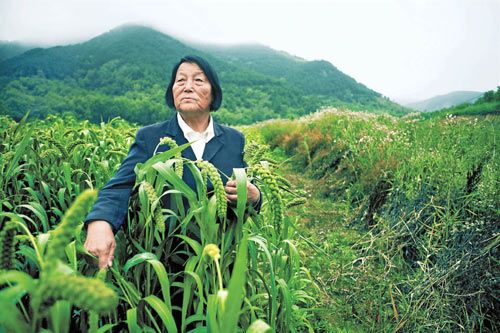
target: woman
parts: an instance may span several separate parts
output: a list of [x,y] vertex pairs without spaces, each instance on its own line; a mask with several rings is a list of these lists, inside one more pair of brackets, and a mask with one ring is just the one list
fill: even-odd
[[[85,222],[87,229],[86,250],[99,258],[99,268],[111,266],[116,244],[114,235],[124,222],[128,208],[128,202],[135,180],[134,166],[138,163],[143,163],[152,156],[157,145],[162,137],[169,136],[179,145],[189,142],[193,144],[182,152],[183,157],[192,160],[202,159],[211,162],[222,174],[231,175],[232,169],[246,166],[243,160],[244,136],[234,129],[219,125],[213,121],[210,112],[215,111],[221,106],[222,93],[217,74],[206,60],[197,56],[185,56],[173,68],[171,79],[165,94],[167,105],[177,111],[175,117],[165,122],[144,127],[138,130],[135,141],[114,177],[101,190],[97,201]],[[235,202],[237,198],[236,183],[223,178],[224,184],[228,202]],[[260,192],[255,185],[247,183],[248,204],[258,204],[260,200]],[[194,189],[194,179],[187,172],[183,179]]]

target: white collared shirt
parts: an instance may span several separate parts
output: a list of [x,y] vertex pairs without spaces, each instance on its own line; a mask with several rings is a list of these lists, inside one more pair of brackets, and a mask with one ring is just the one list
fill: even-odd
[[197,132],[190,127],[183,119],[179,113],[177,113],[177,117],[178,123],[184,135],[188,142],[192,143],[191,147],[193,150],[197,160],[201,160],[205,149],[206,144],[215,136],[214,129],[213,120],[211,116],[210,117],[209,125],[204,132]]

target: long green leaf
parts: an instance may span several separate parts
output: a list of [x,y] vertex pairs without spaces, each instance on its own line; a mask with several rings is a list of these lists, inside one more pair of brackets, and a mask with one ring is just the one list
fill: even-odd
[[147,262],[152,265],[157,275],[161,288],[164,301],[167,305],[170,309],[171,307],[170,286],[168,276],[165,268],[163,264],[159,261],[155,259],[148,259]]
[[[24,153],[26,148],[30,142],[32,129],[30,128],[27,132],[23,138],[23,139],[16,147],[14,157],[11,159],[6,172],[1,176],[6,179],[11,179],[15,177],[14,173],[13,175],[13,171],[16,167],[17,168],[19,160]],[[21,123],[18,125],[21,126]]]
[[245,294],[244,287],[246,279],[247,263],[247,252],[248,238],[245,234],[239,246],[237,253],[234,267],[231,278],[229,282],[228,292],[228,296],[226,301],[225,310],[221,319],[221,331],[224,333],[231,333],[237,331],[238,324],[241,308]]
[[154,169],[172,185],[175,189],[179,190],[188,198],[189,202],[192,207],[196,207],[198,203],[196,193],[176,174],[173,165],[174,161],[171,160],[166,162],[159,162],[155,163],[152,167]]
[[141,333],[142,331],[140,327],[138,326],[137,321],[137,309],[135,306],[134,308],[128,309],[126,313],[126,321],[129,333]]
[[[273,258],[266,244],[266,240],[260,236],[253,236],[248,239],[260,246],[267,258],[269,266],[270,278],[270,282],[271,286],[270,287],[271,293],[269,296],[269,316],[268,320],[273,326],[276,319],[275,317],[277,310],[277,296],[276,279],[275,275],[273,262],[272,258]],[[261,281],[264,283],[267,281]]]
[[41,223],[43,230],[43,232],[47,232],[50,230],[50,226],[48,221],[48,217],[44,207],[39,203],[37,202],[30,202],[27,204],[22,204],[17,206],[29,209],[31,211],[37,216]]
[[54,333],[65,333],[69,332],[71,317],[71,302],[64,300],[60,300],[55,303],[50,309],[50,327]]
[[155,163],[160,162],[166,161],[172,158],[177,154],[186,148],[191,145],[191,143],[187,143],[182,145],[164,152],[155,155],[149,159],[144,163],[138,163],[134,170],[139,179],[142,179],[146,173]]
[[247,177],[245,171],[245,169],[241,168],[234,168],[234,172],[237,184],[237,209],[236,211],[238,222],[241,225],[244,221],[245,210],[247,205]]
[[142,299],[146,302],[156,311],[162,320],[168,332],[174,333],[178,332],[175,321],[172,314],[172,309],[170,308],[155,295],[150,295]]
[[180,238],[183,240],[189,245],[191,246],[197,256],[201,256],[203,250],[201,244],[195,240],[185,235],[176,235],[174,236]]
[[128,260],[127,261],[123,267],[123,271],[126,272],[131,268],[136,265],[144,262],[148,260],[157,260],[157,258],[155,254],[148,252],[143,252],[145,253],[140,253],[134,256]]

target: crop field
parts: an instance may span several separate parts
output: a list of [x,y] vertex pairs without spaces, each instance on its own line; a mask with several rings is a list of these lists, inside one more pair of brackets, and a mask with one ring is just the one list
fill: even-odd
[[[498,115],[424,118],[416,114],[400,118],[344,110],[328,109],[297,120],[273,120],[242,128],[247,138],[245,157],[249,167],[226,176],[238,182],[238,203],[232,207],[226,203],[220,175],[210,163],[188,161],[179,157],[183,148],[164,140],[171,148],[136,167],[136,182],[125,227],[117,233],[117,247],[112,268],[98,271],[96,258],[85,251],[83,221],[99,190],[112,177],[133,141],[137,127],[119,119],[97,125],[67,116],[16,122],[7,117],[0,117],[0,332],[436,332],[499,331],[499,197],[500,161],[496,150],[500,124]],[[246,206],[246,179],[253,181],[264,194],[261,212]],[[194,191],[182,179],[183,172],[192,172],[197,183]],[[160,204],[165,196],[173,203],[168,209]],[[215,191],[207,193],[206,183],[214,184]]]
[[[125,330],[134,332],[147,331],[236,332],[240,327],[252,332],[263,332],[272,327],[275,331],[294,330],[313,330],[306,312],[314,302],[313,293],[315,286],[296,248],[294,220],[284,215],[286,207],[302,202],[284,178],[274,175],[274,161],[266,159],[265,147],[249,143],[245,154],[250,168],[233,171],[238,185],[238,204],[228,208],[219,173],[209,162],[196,163],[179,158],[182,147],[173,146],[167,152],[158,154],[137,168],[136,192],[131,200],[127,228],[117,234],[118,244],[113,267],[107,271],[96,271],[96,260],[83,249],[84,234],[81,223],[96,197],[96,191],[112,176],[133,140],[135,129],[119,119],[99,126],[62,118],[52,118],[31,123],[18,123],[2,118],[1,241],[1,305],[0,324],[8,331],[37,332],[42,328],[55,332]],[[264,199],[261,214],[246,206],[246,179],[253,179],[263,191]],[[181,180],[181,174],[189,169],[198,183],[195,192]],[[159,200],[167,194],[175,204],[168,209],[162,208]],[[206,193],[206,181],[214,183],[215,193]],[[171,268],[183,265],[181,273],[172,273]]]

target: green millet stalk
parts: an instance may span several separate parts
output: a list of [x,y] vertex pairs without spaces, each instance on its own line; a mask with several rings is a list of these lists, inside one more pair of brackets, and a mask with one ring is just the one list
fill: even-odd
[[282,223],[284,216],[284,207],[282,198],[276,177],[266,168],[261,164],[256,164],[252,166],[253,172],[259,177],[269,190],[268,196],[270,208],[272,213],[273,219],[273,223],[275,228],[279,229]]
[[79,195],[63,217],[62,221],[53,232],[48,243],[46,253],[47,262],[50,267],[53,267],[56,263],[57,259],[63,259],[65,254],[64,248],[70,243],[74,236],[76,230],[79,225],[80,224],[91,207],[97,196],[97,191],[89,189],[87,189]]
[[269,162],[270,164],[277,165],[279,164],[278,161],[275,160],[271,158],[267,157],[263,157],[262,160]]
[[304,198],[302,197],[298,197],[291,200],[286,204],[286,208],[289,208],[300,205],[304,204],[308,201]]
[[61,152],[64,158],[66,158],[68,157],[68,153],[64,146],[61,145],[60,142],[57,141],[53,139],[48,140]]
[[66,300],[78,307],[88,311],[94,311],[98,313],[105,313],[114,310],[118,304],[118,298],[115,292],[105,284],[102,280],[95,278],[89,278],[81,276],[57,274],[53,274],[42,281],[36,293],[37,301],[41,304],[51,304],[59,300]]
[[141,185],[146,193],[151,206],[156,202],[157,204],[154,210],[154,218],[155,224],[159,232],[164,233],[165,231],[165,220],[162,213],[161,208],[160,202],[155,190],[152,185],[147,182],[142,182],[142,184]]
[[40,158],[44,159],[50,155],[54,154],[57,151],[54,149],[50,148],[46,148],[45,150],[41,152],[39,156],[40,156]]
[[244,151],[244,158],[245,162],[249,165],[253,165],[258,163],[261,161],[266,161],[275,165],[279,163],[277,161],[269,157],[265,156],[269,149],[267,145],[263,145],[258,143],[254,141],[250,141],[250,142],[246,144]]
[[76,147],[77,146],[81,144],[83,144],[86,142],[79,140],[77,141],[76,141],[72,143],[68,146],[67,150],[69,153],[73,153],[72,152]]
[[15,255],[15,247],[17,240],[15,239],[16,233],[16,229],[15,225],[11,222],[7,222],[4,226],[0,232],[0,271],[12,269],[14,267]]
[[254,141],[250,141],[245,145],[244,152],[244,157],[245,161],[248,165],[252,165],[258,162],[264,153],[266,149],[263,145],[261,145]]
[[[181,152],[180,152],[175,155],[176,160],[177,158],[178,160],[174,166],[176,174],[181,178],[183,177],[183,164],[182,159]],[[171,149],[177,148],[178,146],[176,142],[172,138],[168,137],[164,137],[160,139],[160,145],[164,144],[168,145]]]
[[283,187],[289,189],[292,187],[291,183],[285,178],[279,175],[277,175],[275,176],[278,183]]
[[227,203],[226,194],[222,180],[219,173],[214,165],[207,161],[197,161],[196,163],[198,167],[201,171],[205,170],[214,187],[215,194],[217,203],[217,213],[220,219],[225,219],[227,212]]
[[200,171],[202,179],[204,186],[203,185],[201,196],[202,198],[206,198],[207,194],[208,177],[208,173],[207,169],[201,169]]

